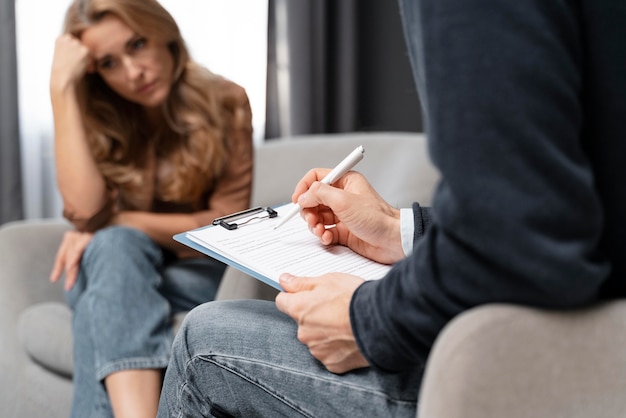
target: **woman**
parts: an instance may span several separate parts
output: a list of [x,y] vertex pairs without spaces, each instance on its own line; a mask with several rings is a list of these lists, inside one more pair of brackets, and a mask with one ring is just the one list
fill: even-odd
[[225,267],[173,241],[173,234],[210,223],[214,218],[249,207],[252,175],[252,135],[250,106],[244,89],[193,63],[172,16],[155,0],[75,0],[67,10],[63,34],[57,39],[51,75],[50,88],[55,127],[55,149],[58,185],[63,199],[64,215],[77,229],[66,234],[57,255],[50,280],[57,281],[64,271],[68,302],[73,309],[74,355],[74,385],[73,416],[156,416],[163,369],[167,366],[172,337],[171,315],[213,298]]

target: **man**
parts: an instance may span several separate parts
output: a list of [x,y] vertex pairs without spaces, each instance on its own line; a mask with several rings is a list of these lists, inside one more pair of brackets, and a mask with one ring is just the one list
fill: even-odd
[[[413,68],[424,108],[431,155],[442,176],[431,210],[413,205],[414,245],[408,256],[403,257],[400,212],[383,202],[359,173],[349,173],[332,186],[318,183],[327,170],[311,170],[296,187],[294,198],[303,208],[302,214],[323,243],[342,243],[375,260],[396,262],[389,274],[380,281],[366,282],[355,276],[333,273],[314,278],[280,276],[284,292],[277,297],[276,306],[258,301],[209,303],[191,313],[176,341],[174,357],[167,372],[159,416],[211,413],[216,416],[414,416],[422,371],[433,343],[443,326],[462,311],[487,303],[502,302],[557,309],[579,308],[600,300],[626,296],[626,187],[626,117],[626,4],[619,0],[571,0],[504,2],[493,0],[400,0],[403,22]],[[323,225],[338,224],[327,231]]]

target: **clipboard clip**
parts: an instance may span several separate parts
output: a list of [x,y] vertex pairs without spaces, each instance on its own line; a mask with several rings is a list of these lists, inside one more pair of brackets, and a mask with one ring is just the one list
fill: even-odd
[[[278,213],[272,208],[268,206],[268,207],[257,206],[249,209],[214,219],[211,225],[219,225],[229,230],[234,230],[254,220],[273,218],[277,217]],[[242,222],[238,223],[235,221],[248,217],[250,217]],[[257,214],[259,216],[252,216]]]

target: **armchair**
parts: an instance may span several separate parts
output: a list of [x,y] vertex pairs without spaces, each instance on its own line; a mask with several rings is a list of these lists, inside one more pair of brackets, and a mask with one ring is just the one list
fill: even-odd
[[[3,416],[16,418],[47,417],[68,417],[72,390],[72,354],[71,313],[65,304],[61,286],[50,284],[47,280],[57,248],[63,234],[71,226],[60,220],[27,220],[8,223],[0,227],[0,375],[0,406]],[[356,168],[364,173],[385,199],[397,206],[408,207],[415,200],[428,205],[438,175],[428,160],[424,135],[411,133],[350,133],[351,134],[315,135],[274,140],[255,148],[255,155],[252,205],[273,205],[289,201],[295,184],[308,169],[314,167],[332,167],[359,144],[366,148],[366,157]],[[273,288],[236,270],[228,268],[218,291],[217,299],[248,298],[274,299],[276,292]]]

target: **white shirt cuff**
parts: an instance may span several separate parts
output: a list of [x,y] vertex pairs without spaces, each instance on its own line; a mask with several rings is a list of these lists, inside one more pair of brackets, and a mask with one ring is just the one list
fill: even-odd
[[409,256],[413,250],[414,225],[414,221],[413,210],[410,208],[400,208],[400,216],[401,240],[402,246],[405,256]]

